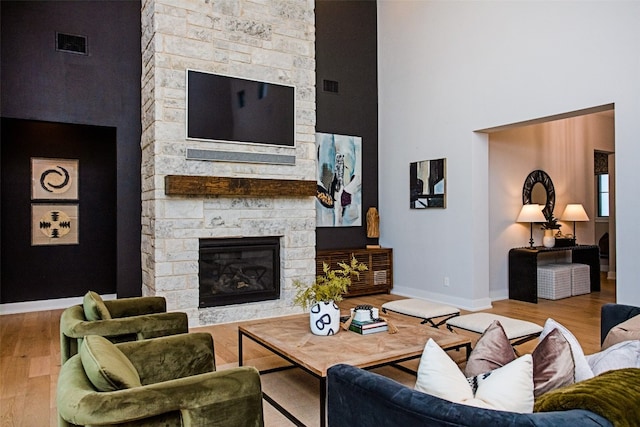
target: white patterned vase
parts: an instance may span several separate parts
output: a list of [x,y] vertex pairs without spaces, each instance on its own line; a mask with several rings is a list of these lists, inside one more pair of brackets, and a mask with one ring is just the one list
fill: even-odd
[[543,242],[543,246],[547,248],[553,248],[555,245],[554,229],[545,229],[544,232]]
[[333,300],[329,302],[320,302],[311,306],[310,311],[310,329],[313,334],[325,336],[338,334],[340,327],[340,312],[339,308]]

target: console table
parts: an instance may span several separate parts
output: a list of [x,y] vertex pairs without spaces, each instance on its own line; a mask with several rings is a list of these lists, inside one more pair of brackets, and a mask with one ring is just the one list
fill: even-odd
[[509,298],[527,302],[537,303],[537,271],[538,255],[553,252],[567,251],[571,252],[571,258],[573,263],[578,263],[590,265],[590,288],[592,292],[600,290],[600,280],[599,247],[596,245],[578,245],[576,246],[547,248],[543,247],[538,247],[530,248],[526,247],[520,248],[514,248],[509,251]]

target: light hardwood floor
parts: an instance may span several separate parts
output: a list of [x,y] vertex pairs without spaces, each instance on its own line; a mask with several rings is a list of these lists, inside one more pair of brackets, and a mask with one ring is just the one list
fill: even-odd
[[[24,427],[57,426],[57,416],[55,403],[57,378],[60,365],[59,318],[62,310],[53,310],[0,316],[0,405],[1,427]],[[542,325],[547,318],[552,317],[564,325],[576,335],[586,354],[597,352],[600,347],[600,308],[602,304],[615,301],[615,282],[602,278],[602,291],[556,301],[542,300],[537,304],[508,300],[494,302],[493,308],[486,311],[511,317],[525,319]],[[262,385],[285,402],[297,402],[296,406],[303,419],[309,419],[312,426],[317,416],[317,381],[304,374],[291,371],[286,376],[265,378]],[[217,369],[224,369],[238,365],[238,322],[192,329],[196,331],[208,331],[214,336]],[[261,369],[282,363],[276,356],[250,342],[244,342],[245,364],[252,364]],[[401,297],[383,294],[345,299],[340,306],[345,312],[352,306],[365,303],[380,306],[383,302]],[[265,418],[267,427],[276,427],[292,425],[265,402]],[[536,345],[534,341],[518,347],[521,353],[529,352]]]

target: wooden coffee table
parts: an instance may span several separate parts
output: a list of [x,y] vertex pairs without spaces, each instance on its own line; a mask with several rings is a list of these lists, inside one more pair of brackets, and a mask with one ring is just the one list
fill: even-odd
[[[399,363],[420,357],[429,338],[433,339],[443,350],[457,350],[465,347],[467,357],[471,349],[471,341],[463,336],[418,324],[405,323],[401,320],[393,319],[393,324],[400,330],[395,335],[385,332],[363,335],[343,330],[332,336],[316,336],[311,333],[308,314],[260,320],[243,324],[238,330],[239,366],[243,366],[243,335],[288,361],[292,365],[260,371],[264,374],[297,367],[302,369],[320,380],[320,425],[324,427],[326,423],[326,379],[328,367],[342,363],[369,369],[390,365],[399,366]],[[299,426],[305,425],[268,395],[264,394],[264,399],[295,424]]]

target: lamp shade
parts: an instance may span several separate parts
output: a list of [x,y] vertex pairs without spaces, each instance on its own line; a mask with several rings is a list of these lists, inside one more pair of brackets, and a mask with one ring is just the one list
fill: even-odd
[[529,223],[540,222],[546,222],[546,218],[542,212],[542,206],[538,204],[524,204],[515,222],[525,222]]
[[567,204],[563,213],[560,220],[569,221],[589,221],[589,217],[587,216],[586,212],[581,204]]

